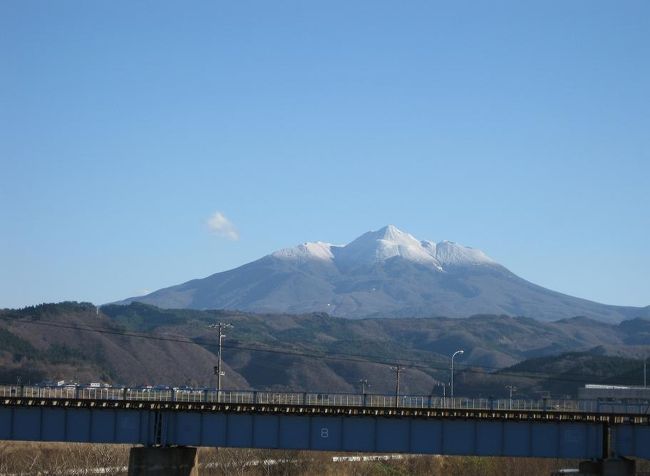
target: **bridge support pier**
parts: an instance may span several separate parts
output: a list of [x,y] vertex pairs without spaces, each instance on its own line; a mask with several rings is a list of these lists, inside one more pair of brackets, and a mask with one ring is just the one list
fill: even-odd
[[133,447],[130,451],[128,472],[128,476],[198,476],[198,468],[196,465],[197,448],[191,447]]
[[593,461],[584,461],[579,464],[579,475],[592,476],[634,476],[636,473],[636,465],[634,460],[623,458],[606,458],[608,459]]

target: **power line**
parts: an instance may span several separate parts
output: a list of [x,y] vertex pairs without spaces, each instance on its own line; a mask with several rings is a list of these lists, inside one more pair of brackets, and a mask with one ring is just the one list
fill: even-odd
[[[224,348],[243,351],[260,352],[283,355],[325,359],[361,363],[369,363],[388,366],[394,365],[394,361],[370,360],[379,357],[364,354],[328,353],[322,353],[291,351],[268,348],[253,347],[240,345],[223,345]],[[217,347],[215,343],[201,339],[193,339],[159,336],[103,328],[74,326],[51,322],[19,320],[14,319],[12,322],[35,325],[39,325],[105,334],[116,335],[127,337],[199,345],[205,347]],[[560,378],[548,373],[533,371],[514,373],[516,372],[502,372],[501,368],[475,365],[464,369],[465,373],[473,373],[490,376],[512,376],[522,378],[528,378],[540,380],[546,378],[547,380],[580,383],[587,383],[589,380],[582,380],[583,376],[575,374],[580,380],[568,378],[569,374],[565,374],[565,378]],[[433,370],[448,371],[447,367],[438,365],[432,361],[415,361],[411,359],[399,359],[403,363],[409,363],[408,367],[425,370]],[[490,370],[500,371],[498,374],[482,372]]]
[[[0,315],[0,319],[14,323],[43,326],[127,337],[196,345],[208,348],[217,347],[216,343],[204,339],[196,338],[196,339],[154,335],[88,326],[78,326],[38,320],[21,320]],[[313,358],[389,366],[395,366],[395,360],[371,360],[381,358],[375,355],[334,352],[329,353],[309,351],[304,352],[284,350],[274,348],[254,347],[237,344],[222,344],[223,348],[242,351],[259,352],[298,357]],[[463,372],[495,377],[496,376],[524,378],[562,382],[579,383],[588,383],[594,379],[584,380],[585,376],[577,374],[565,374],[561,377],[545,372],[531,370],[524,372],[505,372],[501,368],[488,366],[472,365],[471,367],[465,366]],[[448,371],[448,367],[437,362],[409,359],[399,359],[403,367],[424,370]],[[573,375],[578,378],[569,378]]]
[[[290,351],[273,348],[254,347],[236,344],[222,344],[223,348],[243,351],[260,352],[282,355],[335,360],[359,363],[369,363],[389,366],[394,365],[394,360],[370,360],[379,358],[378,356],[363,354],[352,354],[336,352],[327,353],[323,352],[310,352]],[[202,339],[194,339],[160,336],[86,326],[73,326],[51,322],[37,321],[15,320],[11,321],[24,324],[37,325],[81,331],[135,338],[199,345],[205,347],[218,347],[215,343]],[[436,362],[428,361],[423,364],[421,360],[416,361],[412,359],[400,359],[401,363],[408,364],[408,368],[416,368],[428,370],[440,370],[447,371],[446,366],[436,366]],[[478,368],[491,369],[487,367],[474,366]],[[492,370],[499,370],[495,366]]]

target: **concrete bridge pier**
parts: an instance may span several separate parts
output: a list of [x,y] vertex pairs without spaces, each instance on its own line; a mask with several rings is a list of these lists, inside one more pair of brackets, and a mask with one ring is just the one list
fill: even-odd
[[634,476],[636,473],[636,461],[622,457],[618,457],[611,449],[614,447],[616,435],[609,423],[602,424],[602,457],[596,460],[584,461],[579,464],[579,475],[590,476]]
[[197,454],[197,448],[193,447],[133,447],[130,451],[128,472],[128,476],[198,476],[198,468],[196,464]]
[[579,471],[578,475],[585,476],[634,476],[636,473],[636,465],[634,460],[612,457],[610,458],[594,461],[584,461],[579,464]]

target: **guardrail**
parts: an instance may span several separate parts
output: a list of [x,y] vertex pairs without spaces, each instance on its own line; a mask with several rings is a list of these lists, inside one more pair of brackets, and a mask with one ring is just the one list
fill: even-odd
[[595,400],[546,399],[539,400],[470,398],[456,397],[452,398],[429,395],[404,395],[358,394],[310,392],[280,392],[237,390],[217,390],[213,388],[197,389],[172,389],[69,386],[44,386],[0,385],[0,397],[21,397],[28,398],[155,401],[176,402],[266,404],[349,407],[415,408],[533,411],[564,411],[592,413],[641,414],[650,414],[650,400],[621,400],[617,401]]

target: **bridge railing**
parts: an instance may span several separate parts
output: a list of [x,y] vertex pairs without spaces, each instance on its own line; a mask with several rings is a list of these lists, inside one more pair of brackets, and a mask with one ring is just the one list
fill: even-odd
[[227,390],[184,388],[156,387],[132,387],[46,386],[0,385],[0,397],[16,397],[54,399],[129,400],[138,401],[191,402],[214,402],[232,404],[297,405],[349,407],[381,407],[484,410],[541,411],[564,411],[597,413],[650,414],[650,400],[622,400],[616,401],[602,400],[548,399],[539,400],[472,398],[457,397],[453,398],[428,395],[396,395],[307,392],[282,392],[239,390]]

